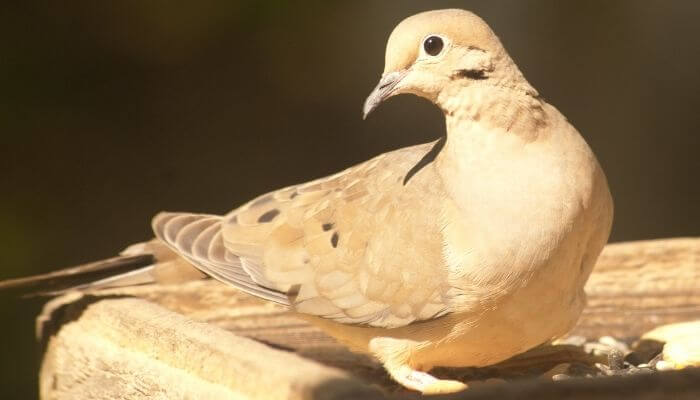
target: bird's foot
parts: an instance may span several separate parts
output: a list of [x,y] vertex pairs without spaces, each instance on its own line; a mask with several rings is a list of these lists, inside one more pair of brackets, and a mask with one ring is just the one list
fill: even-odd
[[439,379],[425,372],[415,370],[405,365],[393,369],[387,368],[388,371],[393,378],[402,385],[407,388],[418,391],[424,394],[429,394],[452,393],[461,391],[467,389],[467,385],[461,382],[453,380],[445,380]]

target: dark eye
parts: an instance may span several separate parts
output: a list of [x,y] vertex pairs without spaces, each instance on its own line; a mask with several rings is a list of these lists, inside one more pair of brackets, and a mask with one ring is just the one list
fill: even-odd
[[437,36],[431,36],[426,38],[423,44],[424,49],[427,54],[431,56],[437,56],[442,50],[444,46],[443,40]]

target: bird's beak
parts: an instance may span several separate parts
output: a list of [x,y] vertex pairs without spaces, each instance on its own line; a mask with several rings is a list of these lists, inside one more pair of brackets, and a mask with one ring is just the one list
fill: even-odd
[[390,72],[384,74],[375,88],[366,99],[363,109],[363,119],[366,119],[369,114],[382,102],[397,93],[395,90],[398,83],[406,76],[407,72],[406,70]]

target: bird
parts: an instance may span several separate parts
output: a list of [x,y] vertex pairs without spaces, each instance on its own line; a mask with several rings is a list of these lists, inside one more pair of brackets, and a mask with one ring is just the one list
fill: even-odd
[[454,392],[468,388],[464,382],[437,378],[429,372],[434,367],[480,367],[494,364],[566,334],[574,326],[585,304],[584,286],[609,236],[613,218],[613,202],[605,175],[590,146],[564,116],[531,86],[487,23],[471,11],[452,9],[421,12],[400,21],[388,38],[382,76],[362,107],[364,119],[390,97],[407,93],[425,98],[443,111],[446,134],[434,142],[393,150],[327,177],[276,190],[258,197],[224,215],[162,211],[151,220],[155,239],[131,246],[108,265],[123,265],[138,260],[138,268],[73,288],[81,290],[103,287],[211,277],[251,295],[287,306],[289,311],[316,325],[350,349],[375,356],[398,384],[425,394]]

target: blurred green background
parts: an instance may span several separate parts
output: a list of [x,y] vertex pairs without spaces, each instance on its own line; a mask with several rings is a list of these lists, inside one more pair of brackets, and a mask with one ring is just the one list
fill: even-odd
[[[276,1],[196,2],[133,1],[11,2],[0,13],[0,247],[0,279],[37,273],[113,255],[130,243],[150,238],[149,218],[159,210],[223,213],[258,194],[282,186],[326,175],[384,151],[435,139],[445,128],[439,111],[420,99],[404,96],[392,100],[364,123],[360,118],[361,105],[382,71],[385,40],[397,21],[425,9],[459,7],[475,11],[490,23],[532,84],[576,125],[595,151],[607,173],[617,206],[612,241],[700,234],[699,146],[700,142],[700,2],[694,1],[425,1]],[[33,321],[43,302],[0,295],[1,346],[0,399],[36,398],[39,358],[33,336]]]

